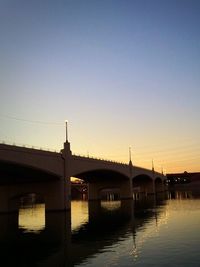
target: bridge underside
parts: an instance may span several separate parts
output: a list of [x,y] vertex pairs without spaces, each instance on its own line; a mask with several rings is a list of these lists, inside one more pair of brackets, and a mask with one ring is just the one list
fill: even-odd
[[73,176],[83,180],[88,184],[88,199],[91,200],[97,200],[101,199],[103,195],[102,194],[106,192],[111,192],[115,193],[117,190],[120,199],[125,199],[132,198],[132,194],[131,181],[129,178],[122,174],[118,172],[110,170],[92,170],[94,171],[82,172],[84,173],[74,174]]
[[145,195],[159,193],[159,192],[163,192],[165,190],[163,181],[162,180],[160,177],[157,177],[155,180],[150,177],[151,176],[140,174],[142,175],[135,176],[133,180],[133,193],[137,195],[138,193],[141,194]]
[[149,194],[153,194],[154,192],[154,183],[153,179],[150,176],[146,175],[141,175],[143,174],[139,175],[135,177],[134,176],[133,183],[133,192],[136,193],[145,194],[145,195]]
[[32,182],[36,182],[57,180],[61,178],[60,177],[51,173],[47,173],[47,172],[29,167],[7,162],[0,162],[0,185],[5,184],[21,183]]
[[[39,195],[42,200],[44,198],[46,210],[65,210],[70,208],[70,195],[71,193],[70,176],[79,178],[85,181],[88,185],[88,200],[112,199],[116,198],[107,198],[108,194],[115,196],[120,199],[133,199],[133,192],[138,193],[151,194],[157,192],[162,191],[162,181],[159,177],[154,180],[150,176],[142,174],[137,176],[132,179],[126,175],[124,170],[122,167],[122,172],[118,171],[117,168],[105,165],[105,170],[103,165],[99,170],[97,166],[86,166],[82,165],[78,166],[79,172],[74,174],[76,167],[73,172],[70,171],[70,164],[65,166],[62,172],[64,177],[59,176],[56,174],[25,165],[18,164],[5,161],[0,161],[0,212],[14,211],[18,209],[20,201],[16,201],[24,196],[31,195]],[[45,169],[50,170],[47,165],[45,165]]]
[[60,210],[64,209],[63,179],[51,173],[49,173],[26,166],[19,165],[7,162],[0,162],[0,212],[7,212],[18,211],[22,198],[28,195],[34,195],[38,196],[45,201],[46,210]]
[[[161,185],[159,178],[154,184],[154,178],[151,171],[129,165],[116,163],[108,161],[92,159],[88,157],[73,156],[70,149],[70,144],[67,140],[64,144],[64,149],[59,153],[38,150],[5,145],[0,145],[0,211],[9,211],[16,210],[17,206],[13,204],[18,202],[12,201],[20,197],[30,195],[34,196],[39,195],[45,202],[46,210],[65,210],[70,209],[71,197],[71,188],[70,177],[76,177],[82,179],[88,183],[89,187],[89,200],[96,200],[101,199],[102,193],[115,191],[119,195],[120,199],[133,199],[133,190],[139,189],[139,192],[150,193],[155,192],[155,188],[160,191]],[[131,173],[139,176],[130,178]]]

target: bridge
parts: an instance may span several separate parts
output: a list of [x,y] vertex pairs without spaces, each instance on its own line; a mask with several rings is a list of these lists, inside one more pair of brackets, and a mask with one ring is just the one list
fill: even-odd
[[96,159],[88,157],[73,155],[70,148],[70,143],[66,140],[64,147],[60,152],[43,151],[39,149],[21,147],[14,145],[0,144],[0,212],[8,212],[18,210],[19,206],[22,201],[23,197],[33,194],[45,202],[46,211],[69,210],[71,205],[71,177],[79,178],[85,181],[88,185],[88,200],[100,200],[103,190],[113,190],[118,191],[121,199],[133,199],[133,193],[146,194],[153,194],[165,190],[164,186],[165,176],[160,173],[133,165],[131,159],[129,164],[118,163],[112,161]]

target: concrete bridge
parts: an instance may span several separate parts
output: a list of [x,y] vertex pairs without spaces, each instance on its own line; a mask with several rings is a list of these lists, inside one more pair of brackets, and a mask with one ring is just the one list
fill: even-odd
[[105,190],[118,190],[121,199],[133,199],[133,193],[152,194],[164,190],[164,183],[165,177],[163,174],[150,170],[134,166],[130,160],[129,164],[125,164],[104,160],[95,159],[88,157],[77,156],[72,154],[70,148],[70,143],[66,141],[63,149],[59,152],[52,152],[29,148],[15,146],[13,145],[0,144],[0,212],[8,212],[17,210],[24,196],[32,194],[36,195],[40,199],[42,199],[45,203],[46,210],[66,210],[70,209],[71,203],[71,186],[70,177],[76,177],[82,179],[88,183],[88,200],[97,200],[101,199],[101,193]]

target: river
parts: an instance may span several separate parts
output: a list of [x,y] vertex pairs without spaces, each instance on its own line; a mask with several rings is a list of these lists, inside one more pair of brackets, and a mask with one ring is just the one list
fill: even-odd
[[72,201],[72,213],[53,212],[45,213],[45,206],[43,203],[21,207],[19,213],[11,214],[0,214],[0,266],[38,266],[45,267],[58,266],[65,267],[69,266],[90,267],[114,266],[127,267],[131,266],[140,267],[157,266],[162,267],[166,266],[175,267],[199,267],[200,257],[200,199],[198,195],[193,195],[192,192],[181,192],[175,191],[146,199],[142,199],[135,201],[104,201],[98,202],[76,201]]

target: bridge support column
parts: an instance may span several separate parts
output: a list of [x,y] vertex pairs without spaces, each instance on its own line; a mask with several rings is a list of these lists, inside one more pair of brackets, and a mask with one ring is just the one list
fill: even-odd
[[64,148],[62,151],[62,153],[64,161],[64,165],[63,182],[63,206],[64,210],[70,210],[71,208],[71,184],[70,177],[71,179],[70,172],[70,162],[72,155],[70,148],[70,144],[67,140],[64,144]]
[[[155,180],[153,180],[152,183],[152,194],[155,194],[156,193],[156,189]],[[154,177],[153,176],[153,178],[154,178]]]
[[99,189],[100,191],[99,184],[95,183],[94,183],[89,183],[88,188],[88,200],[99,200],[101,198],[100,196]]
[[155,193],[165,192],[163,191],[165,191],[165,187],[163,179],[162,181],[161,178],[157,178],[155,181],[155,186],[154,184],[155,188]]
[[120,192],[120,199],[133,199],[132,184],[132,179],[126,179],[122,180],[110,181],[103,180],[105,181],[98,181],[91,183],[89,183],[88,188],[88,200],[100,200],[101,198],[101,190],[107,188],[115,189],[118,188]]
[[[64,203],[63,184],[63,178],[60,178],[60,180],[50,183],[46,184],[43,185],[44,191],[43,195],[45,196],[45,207],[46,211],[60,211],[65,210]],[[46,190],[45,188],[46,186]]]
[[120,198],[123,199],[133,199],[133,192],[132,183],[132,179],[128,179],[130,180],[123,181],[120,188]]
[[23,197],[28,197],[31,193],[36,195],[36,201],[40,201],[45,203],[45,211],[57,211],[64,210],[64,204],[63,183],[63,179],[61,178],[57,180],[45,182],[37,182],[21,183],[17,184],[0,186],[0,212],[17,212],[21,206],[21,201]]

